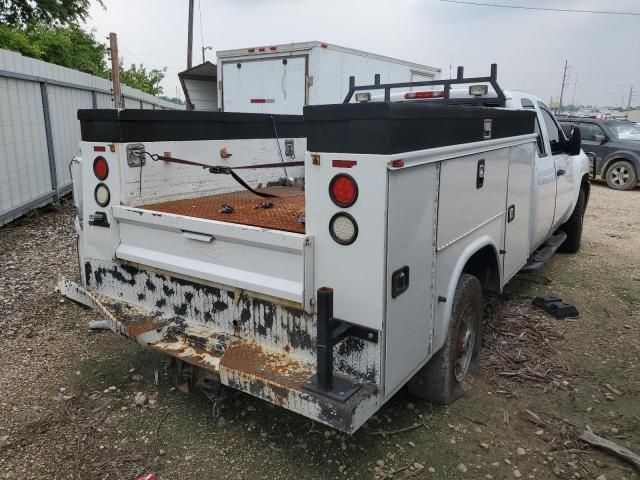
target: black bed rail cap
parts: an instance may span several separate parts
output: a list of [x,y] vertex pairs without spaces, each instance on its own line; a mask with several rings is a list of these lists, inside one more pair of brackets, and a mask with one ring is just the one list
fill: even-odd
[[[310,106],[304,108],[308,150],[314,152],[335,152],[361,154],[392,154],[516,136],[535,133],[535,113],[530,111],[462,105],[438,104],[425,101],[408,102],[379,102]],[[487,138],[487,126],[490,125],[490,132]]]
[[279,138],[302,138],[306,136],[304,121],[302,115],[288,115],[252,113],[164,110],[150,110],[80,109],[77,114],[80,121],[83,141],[119,143],[134,142],[207,140],[246,139],[275,138],[274,125]]

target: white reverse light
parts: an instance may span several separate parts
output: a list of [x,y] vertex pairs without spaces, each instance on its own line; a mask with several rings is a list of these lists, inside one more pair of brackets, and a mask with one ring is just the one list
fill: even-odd
[[94,193],[94,197],[97,204],[102,207],[106,207],[110,201],[110,192],[107,186],[103,183],[99,183],[96,187]]
[[339,212],[332,217],[329,224],[330,233],[333,239],[338,243],[344,245],[348,245],[352,243],[356,240],[358,233],[358,227],[356,221],[351,215],[345,212]]

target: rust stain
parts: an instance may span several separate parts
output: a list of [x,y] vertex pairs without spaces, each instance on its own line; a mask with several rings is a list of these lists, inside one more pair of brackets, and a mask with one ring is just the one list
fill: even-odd
[[308,379],[312,374],[311,370],[291,359],[285,353],[267,352],[254,342],[243,342],[239,341],[229,346],[221,360],[220,367],[231,371],[242,376],[263,382],[275,390],[287,391],[292,389],[299,390],[302,383]]
[[[273,186],[261,189],[259,191],[277,195],[281,198],[266,198],[259,197],[247,191],[242,191],[146,205],[138,208],[160,212],[177,214],[199,218],[229,222],[296,233],[305,233],[305,225],[297,221],[296,217],[303,216],[305,211],[305,201],[304,192],[298,187]],[[233,213],[226,214],[219,212],[223,204],[229,204],[233,209]],[[274,207],[268,208],[256,208],[265,202],[272,203]]]
[[196,346],[184,346],[178,341],[171,343],[164,341],[153,344],[149,344],[150,348],[161,353],[178,358],[185,362],[210,371],[217,371],[217,361],[221,357]]
[[167,326],[169,321],[165,319],[157,318],[146,312],[134,306],[124,302],[115,301],[103,295],[96,293],[94,294],[103,306],[123,328],[128,336],[136,337],[147,332]]

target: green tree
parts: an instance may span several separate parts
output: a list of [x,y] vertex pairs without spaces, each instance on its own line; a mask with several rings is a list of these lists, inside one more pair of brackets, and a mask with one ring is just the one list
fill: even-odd
[[[19,26],[23,27],[30,24],[40,22],[52,26],[60,26],[77,25],[79,20],[86,20],[90,4],[90,0],[0,0],[0,24],[13,26],[14,27]],[[102,0],[97,0],[100,5],[104,8],[105,6]]]
[[[77,25],[61,26],[49,26],[39,22],[20,27],[11,27],[0,23],[0,48],[16,51],[23,55],[77,70],[105,78],[110,78],[110,70],[106,60],[107,45],[97,40],[94,33],[85,31]],[[121,83],[146,92],[153,95],[159,95],[163,91],[160,83],[166,74],[166,68],[148,70],[142,65],[133,64],[128,68],[123,68],[121,63]]]
[[146,92],[155,96],[163,93],[163,89],[160,85],[160,82],[164,79],[167,68],[147,70],[142,64],[139,65],[131,64],[129,68],[123,68],[121,63],[120,79],[123,84]]
[[110,74],[105,60],[106,46],[98,41],[93,34],[82,29],[76,25],[64,27],[53,27],[40,23],[35,23],[22,27],[11,27],[7,25],[0,25],[0,48],[16,51],[26,56],[107,78]]

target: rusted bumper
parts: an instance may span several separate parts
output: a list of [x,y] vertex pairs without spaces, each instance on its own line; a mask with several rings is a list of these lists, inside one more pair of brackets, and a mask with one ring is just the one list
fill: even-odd
[[107,297],[95,291],[84,288],[68,280],[62,280],[59,285],[61,293],[72,300],[92,308],[103,315],[112,331],[135,340],[140,344],[218,374],[222,384],[247,393],[318,421],[347,433],[354,433],[381,405],[381,397],[375,385],[364,384],[347,401],[341,402],[303,389],[303,383],[315,373],[315,366],[295,360],[285,353],[267,350],[254,340],[247,340],[231,335],[216,332],[205,324],[197,324],[178,317],[171,317]]

